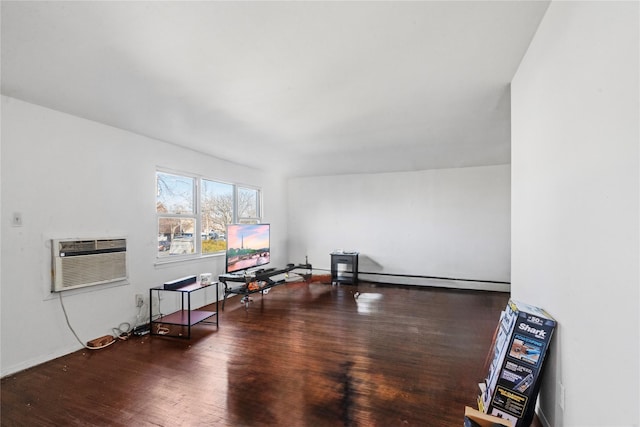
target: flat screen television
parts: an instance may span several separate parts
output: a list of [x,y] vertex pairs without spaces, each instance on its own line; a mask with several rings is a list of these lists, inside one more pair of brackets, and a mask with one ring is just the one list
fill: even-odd
[[226,253],[226,273],[234,273],[260,266],[270,263],[270,224],[231,224],[227,226],[226,235],[227,246]]

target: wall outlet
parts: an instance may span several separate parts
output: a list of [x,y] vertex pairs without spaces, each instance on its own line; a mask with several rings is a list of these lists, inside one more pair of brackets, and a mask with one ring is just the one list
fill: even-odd
[[143,296],[144,295],[138,294],[135,295],[136,307],[141,307],[144,305],[144,301]]
[[17,227],[21,227],[23,224],[22,217],[22,213],[18,212],[14,212],[12,216],[12,226]]

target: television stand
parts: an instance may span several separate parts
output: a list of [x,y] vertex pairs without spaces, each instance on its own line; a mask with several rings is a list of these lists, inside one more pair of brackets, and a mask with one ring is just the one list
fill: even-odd
[[[219,275],[219,282],[224,283],[224,296],[222,306],[222,310],[224,310],[227,296],[232,295],[242,295],[241,301],[247,309],[251,300],[249,295],[260,292],[263,296],[270,289],[276,286],[287,283],[286,280],[277,280],[276,277],[290,272],[297,269],[312,270],[312,265],[307,263],[295,265],[291,264],[284,268],[271,268],[248,273],[230,273]],[[302,275],[307,281],[310,277],[310,275]]]

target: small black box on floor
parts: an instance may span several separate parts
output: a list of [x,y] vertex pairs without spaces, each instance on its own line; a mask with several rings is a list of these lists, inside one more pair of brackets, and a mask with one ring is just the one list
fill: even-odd
[[177,289],[190,284],[195,283],[196,283],[197,280],[196,275],[191,275],[193,276],[188,276],[168,282],[164,283],[164,289],[171,290]]
[[145,324],[137,327],[133,329],[133,335],[138,336],[142,336],[150,333],[150,326],[149,324]]

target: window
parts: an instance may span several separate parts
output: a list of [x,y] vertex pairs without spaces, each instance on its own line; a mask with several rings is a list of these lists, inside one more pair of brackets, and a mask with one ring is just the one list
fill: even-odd
[[260,222],[260,203],[259,192],[257,189],[242,187],[237,187],[237,223],[249,223],[256,224]]
[[224,251],[226,247],[225,234],[227,224],[233,223],[233,197],[234,189],[233,185],[202,179],[201,201],[202,213],[202,254]]
[[261,223],[261,193],[260,189],[220,182],[192,176],[181,175],[160,171],[156,171],[157,198],[156,209],[158,228],[158,258],[193,256],[222,253],[226,250],[226,225],[238,222],[247,223]]
[[195,179],[191,177],[181,176],[160,172],[156,173],[157,188],[157,195],[156,210],[158,218],[158,255],[183,255],[195,253],[194,231],[197,223],[196,210],[194,201],[195,187]]

